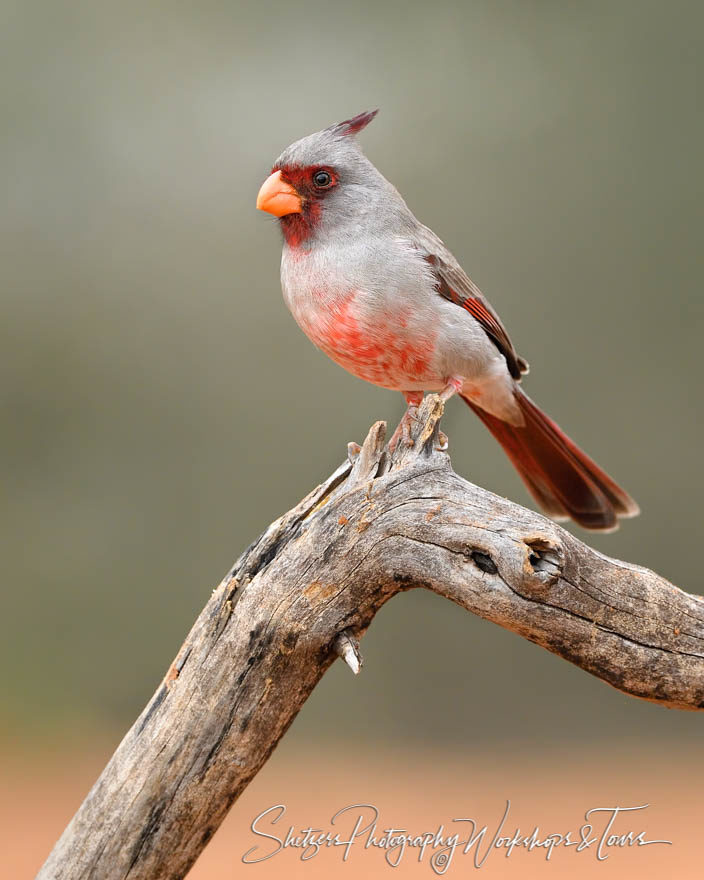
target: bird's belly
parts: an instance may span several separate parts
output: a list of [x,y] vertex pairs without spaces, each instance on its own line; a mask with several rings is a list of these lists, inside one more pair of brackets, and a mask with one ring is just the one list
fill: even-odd
[[331,299],[325,296],[307,296],[305,302],[289,301],[292,313],[303,330],[314,343],[334,361],[359,378],[382,387],[400,391],[441,389],[446,382],[435,366],[435,334],[427,321],[422,323],[414,319],[410,310],[388,309],[377,303],[371,307],[364,303],[363,294],[353,291],[348,294]]

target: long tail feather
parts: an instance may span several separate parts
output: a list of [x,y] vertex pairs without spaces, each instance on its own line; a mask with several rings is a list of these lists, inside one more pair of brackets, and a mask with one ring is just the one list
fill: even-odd
[[479,417],[502,446],[532,495],[545,512],[557,519],[570,517],[585,528],[609,531],[618,527],[618,518],[636,516],[639,512],[638,504],[617,484],[517,387],[515,392],[517,401],[525,421],[524,426],[514,426],[485,411],[467,397],[462,397]]

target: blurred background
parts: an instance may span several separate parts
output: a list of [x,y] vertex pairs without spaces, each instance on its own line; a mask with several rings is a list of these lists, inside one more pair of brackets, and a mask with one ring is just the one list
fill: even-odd
[[[0,6],[0,359],[0,546],[2,570],[0,846],[12,877],[32,876],[121,737],[152,694],[211,590],[246,545],[336,466],[376,419],[398,422],[403,399],[353,378],[311,346],[285,308],[279,286],[280,237],[274,219],[253,209],[257,190],[279,152],[292,140],[374,106],[382,112],[361,138],[368,156],[403,194],[413,211],[440,235],[498,309],[519,350],[532,364],[526,390],[639,501],[644,514],[611,536],[581,536],[606,553],[653,568],[690,592],[701,591],[701,293],[703,7],[695,2],[504,0],[301,2],[2,2]],[[702,718],[630,699],[524,640],[469,615],[431,594],[403,594],[383,609],[364,640],[365,669],[358,679],[336,663],[191,875],[205,880],[239,873],[249,820],[269,805],[308,796],[295,821],[323,822],[342,805],[375,797],[389,822],[433,828],[458,810],[490,820],[512,796],[527,823],[547,825],[556,802],[574,827],[600,799],[651,801],[649,836],[675,838],[676,846],[616,854],[610,864],[622,876],[694,876],[696,795],[701,789]],[[455,471],[484,487],[531,505],[510,464],[471,412],[453,402],[444,421]],[[316,876],[317,865],[288,855],[246,870]],[[515,856],[501,868],[515,876],[541,875],[545,863]],[[602,870],[595,860],[561,856],[572,872]],[[371,876],[378,860],[363,856],[345,868]]]

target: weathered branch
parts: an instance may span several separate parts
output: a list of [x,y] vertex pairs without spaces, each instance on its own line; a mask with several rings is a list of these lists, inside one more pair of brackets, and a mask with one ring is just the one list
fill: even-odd
[[358,641],[381,606],[400,591],[423,586],[567,659],[626,693],[676,708],[704,708],[704,600],[686,593],[646,569],[610,559],[590,548],[550,520],[466,482],[453,472],[438,427],[443,405],[433,396],[426,398],[413,431],[414,445],[388,453],[383,422],[373,426],[361,450],[351,443],[349,460],[293,509],[274,523],[240,558],[209,599],[159,689],[118,748],[39,874],[45,880],[92,878],[143,880],[183,877],[224,818],[231,805],[262,766],[320,678],[339,654],[355,669],[359,662]]

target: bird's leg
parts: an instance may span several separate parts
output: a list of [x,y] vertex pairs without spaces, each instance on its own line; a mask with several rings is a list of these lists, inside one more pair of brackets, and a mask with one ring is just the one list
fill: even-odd
[[[462,389],[463,381],[462,377],[451,376],[439,396],[444,404],[452,397]],[[446,451],[449,445],[447,436],[442,431],[438,431],[438,436],[439,446],[436,448],[441,451]]]
[[462,389],[463,383],[462,377],[453,376],[449,377],[446,385],[438,397],[445,403],[452,397]]
[[401,439],[408,448],[414,444],[410,435],[410,430],[412,422],[417,416],[418,407],[422,401],[423,397],[423,391],[414,391],[412,392],[403,392],[407,405],[407,409],[389,442],[389,448],[392,453]]

